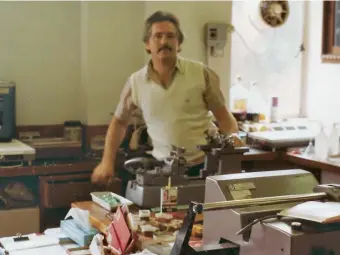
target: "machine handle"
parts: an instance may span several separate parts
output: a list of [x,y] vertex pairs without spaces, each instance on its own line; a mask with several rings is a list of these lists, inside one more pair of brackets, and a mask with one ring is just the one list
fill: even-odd
[[197,213],[200,213],[204,211],[213,211],[218,210],[238,208],[242,208],[252,206],[265,205],[269,205],[280,204],[285,203],[300,202],[325,199],[328,195],[324,192],[320,192],[318,193],[314,193],[294,195],[290,195],[270,197],[256,198],[250,199],[234,200],[217,202],[209,203],[198,203],[194,202],[193,210]]

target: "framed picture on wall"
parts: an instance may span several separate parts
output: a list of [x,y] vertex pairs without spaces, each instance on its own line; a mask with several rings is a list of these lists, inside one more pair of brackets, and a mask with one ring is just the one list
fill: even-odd
[[323,1],[323,22],[322,45],[322,62],[329,63],[340,63],[340,1]]

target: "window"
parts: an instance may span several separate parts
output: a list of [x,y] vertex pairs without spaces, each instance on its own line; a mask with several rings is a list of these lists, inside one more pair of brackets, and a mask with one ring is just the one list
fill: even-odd
[[322,61],[326,63],[340,63],[340,1],[323,1],[323,24],[322,47]]

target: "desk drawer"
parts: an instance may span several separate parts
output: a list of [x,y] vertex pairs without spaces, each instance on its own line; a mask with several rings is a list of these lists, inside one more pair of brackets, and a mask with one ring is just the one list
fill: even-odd
[[78,174],[74,175],[69,175],[55,176],[41,177],[40,182],[41,202],[44,208],[53,208],[70,207],[72,202],[81,201],[87,201],[91,200],[90,192],[94,191],[100,191],[105,190],[114,192],[119,194],[121,185],[119,179],[115,180],[110,186],[105,188],[101,188],[96,186],[91,183],[91,174]]

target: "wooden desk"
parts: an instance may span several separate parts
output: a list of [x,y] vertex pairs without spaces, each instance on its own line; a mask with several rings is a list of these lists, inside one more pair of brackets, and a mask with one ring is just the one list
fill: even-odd
[[312,157],[311,157],[300,155],[289,153],[284,153],[281,157],[286,161],[291,163],[303,169],[312,170],[318,170],[320,173],[320,182],[324,184],[329,183],[339,183],[340,185],[340,163],[334,161],[328,160],[322,160]]
[[[69,208],[70,202],[69,198],[73,197],[71,202],[87,199],[91,199],[80,195],[80,193],[86,193],[90,184],[90,178],[93,168],[97,165],[98,161],[88,159],[83,161],[70,163],[42,164],[29,167],[0,168],[0,177],[2,182],[8,179],[16,179],[21,180],[27,177],[34,188],[39,199],[39,203],[41,215],[41,231],[45,230],[45,228],[57,226]],[[251,148],[249,152],[242,156],[242,168],[249,172],[254,171],[273,170],[297,168],[305,169],[313,172],[322,183],[340,183],[340,163],[325,161],[321,161],[314,159],[292,154],[288,154],[284,152],[277,152],[267,151]],[[63,203],[48,202],[48,194],[58,194],[56,191],[63,185],[63,190],[70,190],[67,196],[62,197]],[[47,187],[51,188],[50,192],[45,192]],[[99,210],[103,210],[101,207],[93,206]],[[82,188],[76,188],[77,185],[82,185]],[[115,193],[122,193],[115,189]],[[69,188],[65,189],[66,184]]]
[[245,153],[242,158],[242,160],[247,161],[259,161],[274,160],[278,158],[279,154],[278,152],[268,151],[263,150],[254,148],[250,148],[249,152]]
[[290,153],[286,153],[282,155],[283,159],[293,163],[295,163],[302,166],[314,168],[320,168],[325,171],[335,172],[340,174],[340,162],[336,162],[331,160],[321,160],[314,157],[312,157],[300,155]]
[[60,163],[41,165],[28,166],[8,167],[0,167],[0,177],[7,177],[28,176],[39,176],[43,175],[62,174],[66,174],[82,172],[91,172],[94,167],[99,163],[94,160],[85,160],[83,161],[68,163]]
[[89,193],[93,191],[110,190],[116,193],[120,194],[121,184],[120,180],[113,181],[113,184],[107,187],[99,187],[91,183],[91,175],[94,168],[98,163],[98,160],[85,159],[82,161],[66,161],[57,160],[53,163],[49,162],[45,164],[41,161],[36,161],[34,166],[10,167],[0,167],[0,176],[2,185],[6,185],[13,182],[22,182],[31,190],[36,199],[36,203],[39,207],[40,219],[40,231],[44,231],[46,228],[58,226],[68,210],[71,202],[87,200],[91,198]]

